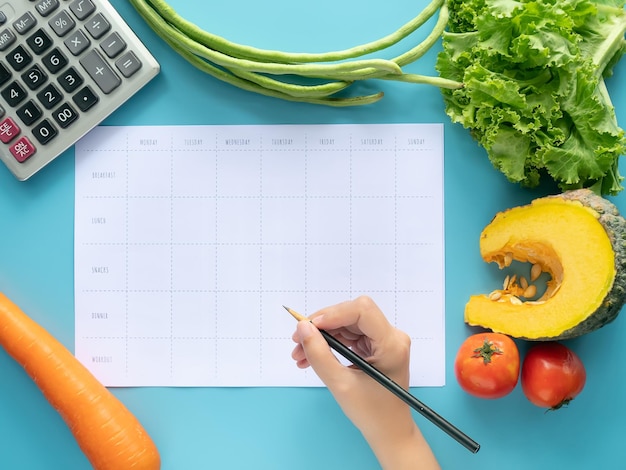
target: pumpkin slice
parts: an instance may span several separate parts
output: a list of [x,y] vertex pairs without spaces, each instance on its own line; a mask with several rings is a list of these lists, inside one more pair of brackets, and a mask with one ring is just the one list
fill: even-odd
[[527,286],[520,286],[515,280],[488,295],[472,295],[465,308],[465,320],[469,325],[478,326],[515,337],[531,340],[561,340],[571,338],[594,331],[615,319],[626,300],[626,221],[611,202],[586,189],[580,189],[534,200],[529,205],[513,208],[497,214],[480,236],[480,252],[485,262],[496,262],[501,269],[509,266],[513,260],[530,263],[551,276],[541,297],[535,300],[522,301]]

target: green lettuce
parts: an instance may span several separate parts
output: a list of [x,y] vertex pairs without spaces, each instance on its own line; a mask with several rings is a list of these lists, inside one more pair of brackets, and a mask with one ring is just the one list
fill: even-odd
[[447,27],[442,37],[442,50],[437,58],[436,68],[441,77],[465,83],[459,90],[442,89],[447,114],[453,122],[462,124],[486,151],[492,164],[511,181],[529,187],[536,187],[544,177],[552,178],[562,190],[589,187],[599,193],[615,195],[623,189],[618,168],[618,158],[626,152],[626,134],[618,125],[612,103],[604,81],[626,50],[626,14],[623,0],[448,0],[450,14]]

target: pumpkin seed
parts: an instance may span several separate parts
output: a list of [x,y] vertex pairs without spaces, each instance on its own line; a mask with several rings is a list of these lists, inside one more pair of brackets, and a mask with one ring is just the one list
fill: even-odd
[[542,272],[542,268],[540,264],[536,263],[532,265],[530,274],[530,278],[531,282],[532,282],[538,279]]
[[537,289],[535,285],[530,285],[524,290],[523,295],[523,297],[527,298],[536,296],[537,290]]
[[495,301],[499,300],[502,296],[502,292],[498,290],[496,290],[489,294],[489,299],[493,301]]
[[523,290],[525,290],[527,289],[529,285],[528,282],[524,276],[520,276],[519,282],[520,286]]

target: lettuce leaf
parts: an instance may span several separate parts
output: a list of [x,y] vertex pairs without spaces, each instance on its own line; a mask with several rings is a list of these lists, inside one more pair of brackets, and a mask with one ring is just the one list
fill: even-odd
[[622,0],[448,0],[449,22],[442,38],[443,49],[436,59],[439,76],[464,83],[464,87],[457,90],[442,89],[447,114],[452,121],[463,125],[487,152],[492,164],[511,181],[535,188],[544,177],[552,178],[562,190],[591,186],[598,193],[615,195],[623,189],[617,161],[626,151],[626,134],[618,125],[612,103],[604,82],[626,50],[626,14]]

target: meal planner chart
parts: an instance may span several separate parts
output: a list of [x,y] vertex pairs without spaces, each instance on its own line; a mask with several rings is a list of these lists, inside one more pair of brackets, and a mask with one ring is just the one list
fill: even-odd
[[295,321],[283,308],[284,304],[306,316],[323,307],[363,295],[371,296],[392,322],[412,337],[411,386],[443,386],[445,381],[444,304],[443,126],[438,124],[337,124],[329,125],[258,125],[97,127],[76,144],[75,221],[75,355],[107,386],[323,386],[312,370],[299,370],[291,358]]

